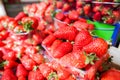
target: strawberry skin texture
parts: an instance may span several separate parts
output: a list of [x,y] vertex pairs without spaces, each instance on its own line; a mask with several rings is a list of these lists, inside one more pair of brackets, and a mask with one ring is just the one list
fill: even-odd
[[64,42],[62,43],[58,46],[53,54],[53,57],[58,58],[60,58],[66,54],[72,51],[72,47],[73,48],[71,43],[69,42]]
[[80,31],[77,35],[75,39],[75,43],[73,47],[73,50],[82,49],[83,47],[91,42],[92,42],[92,37],[88,31],[84,30]]
[[27,70],[26,70],[22,64],[18,64],[16,72],[16,76],[18,77],[22,76],[26,77],[28,74]]
[[54,36],[60,39],[63,39],[73,41],[75,38],[78,32],[76,28],[72,26],[66,26],[68,27],[64,27],[57,30],[54,34]]
[[101,38],[96,38],[94,39],[93,40],[93,41],[84,47],[83,46],[83,50],[89,53],[93,52],[94,53],[99,57],[101,57],[105,54],[106,54],[108,47],[108,45],[106,41]]
[[73,25],[76,29],[80,31],[80,30],[84,29],[88,29],[89,26],[90,25],[85,22],[83,22],[79,20],[77,22],[76,20],[73,24]]
[[17,80],[17,77],[16,77],[11,69],[5,69],[3,74],[1,80]]
[[53,53],[56,49],[62,42],[61,40],[55,40],[51,46],[50,51],[51,49],[51,53]]
[[49,46],[55,41],[56,37],[52,34],[51,34],[45,38],[42,42],[43,45],[48,46]]
[[58,13],[54,16],[59,20],[63,20],[65,17],[63,13],[61,12]]
[[86,56],[81,52],[83,51],[75,51],[71,53],[69,53],[60,58],[60,62],[63,66],[67,67],[70,66],[78,68],[83,68],[87,65],[85,64]]
[[102,74],[101,79],[102,80],[120,80],[120,70],[112,69],[111,69],[106,72]]
[[69,19],[73,20],[77,20],[79,16],[78,12],[74,10],[72,10],[71,12],[70,10],[68,17],[69,15]]

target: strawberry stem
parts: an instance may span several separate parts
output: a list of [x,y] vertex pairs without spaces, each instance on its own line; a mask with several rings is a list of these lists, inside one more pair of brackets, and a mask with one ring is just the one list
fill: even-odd
[[89,64],[93,65],[94,63],[94,61],[98,60],[98,56],[97,58],[96,54],[93,53],[87,54],[84,52],[84,54],[86,57],[86,59],[85,64]]
[[27,22],[23,24],[25,31],[29,32],[34,29],[32,27],[33,22]]
[[56,72],[51,72],[48,77],[47,79],[50,80],[59,80]]

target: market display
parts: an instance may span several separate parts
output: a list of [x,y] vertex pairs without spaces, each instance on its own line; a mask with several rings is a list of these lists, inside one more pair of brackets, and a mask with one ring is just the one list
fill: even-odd
[[[53,0],[49,0],[47,1],[43,1],[39,3],[35,3],[27,5],[23,8],[24,12],[20,12],[13,18],[8,16],[4,16],[0,17],[0,80],[119,80],[120,78],[120,70],[118,70],[110,66],[111,62],[111,57],[109,54],[108,49],[110,45],[103,39],[95,36],[91,33],[95,28],[94,24],[88,22],[87,19],[80,17],[81,16],[83,11],[81,10],[83,9],[85,15],[89,15],[91,9],[89,4],[85,4],[83,8],[80,7],[84,4],[79,0],[75,1],[76,0],[62,0],[64,1],[58,0],[60,1]],[[98,10],[94,9],[94,14],[95,12],[93,19],[99,21],[101,20],[103,16],[101,11],[100,13]],[[115,10],[111,10],[116,13],[115,14],[113,19],[118,18],[118,12],[116,8]],[[106,23],[113,24],[115,20],[109,20],[108,22],[108,17]],[[101,6],[101,5],[97,4],[94,8]],[[105,1],[110,1],[112,2],[114,0],[102,0]],[[110,15],[106,14],[105,15],[109,15],[105,17],[111,16]],[[109,9],[105,7],[104,7],[102,8]]]

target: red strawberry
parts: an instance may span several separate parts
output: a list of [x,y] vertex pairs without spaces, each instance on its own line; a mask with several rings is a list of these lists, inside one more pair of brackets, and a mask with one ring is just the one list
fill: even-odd
[[102,17],[100,12],[96,12],[93,16],[93,20],[100,21]]
[[49,46],[55,41],[56,37],[52,34],[51,34],[45,38],[42,42],[43,45],[48,46]]
[[97,12],[101,10],[101,5],[100,5],[93,7],[93,12]]
[[73,24],[74,28],[75,26],[77,30],[80,30],[85,29],[83,30],[88,29],[88,25],[89,27],[88,23],[80,21],[79,19],[77,22],[76,20]]
[[78,32],[76,28],[72,26],[66,26],[68,27],[64,27],[57,30],[54,34],[54,36],[60,39],[64,39],[72,41],[74,40]]
[[63,2],[61,1],[57,1],[56,3],[56,7],[59,9],[61,9],[63,6]]
[[41,70],[36,69],[38,70],[32,71],[30,71],[28,75],[28,80],[44,80],[44,78],[40,71]]
[[63,6],[62,10],[64,11],[68,11],[70,9],[70,5],[67,3],[66,2]]
[[18,77],[22,76],[26,77],[28,74],[27,70],[26,70],[22,64],[18,64],[16,72],[16,76]]
[[22,19],[22,18],[28,16],[23,12],[19,12],[17,16],[15,16],[15,20],[18,21]]
[[80,7],[82,7],[84,2],[79,0],[77,0],[76,3],[77,8]]
[[43,54],[42,56],[40,53],[35,53],[37,54],[31,54],[30,58],[31,56],[31,60],[32,59],[38,64],[40,64],[44,62]]
[[56,49],[62,42],[61,40],[55,40],[51,46],[50,51],[51,49],[51,53],[54,53]]
[[56,49],[54,53],[53,51],[53,57],[58,58],[59,58],[72,51],[72,44],[69,42],[65,42],[61,43]]
[[26,77],[22,76],[18,77],[18,80],[26,80]]
[[113,24],[115,20],[114,18],[109,17],[109,19],[108,17],[106,21],[103,22],[110,24]]
[[60,57],[60,62],[63,66],[68,67],[70,66],[78,68],[83,68],[88,64],[85,64],[86,58],[86,57],[83,53],[82,51],[75,51],[77,52],[69,53],[65,55],[61,58]]
[[83,8],[85,15],[88,15],[90,12],[91,8],[90,4],[86,4]]
[[81,16],[83,13],[83,8],[77,8],[77,10],[76,10],[79,15]]
[[97,38],[93,39],[93,41],[87,45],[83,47],[83,50],[89,53],[95,53],[98,57],[102,57],[105,53],[106,54],[108,47],[108,45],[106,41],[101,38]]
[[102,80],[119,80],[120,78],[120,70],[115,69],[111,69],[107,71],[102,74],[101,79]]
[[1,80],[17,80],[17,77],[16,77],[11,69],[5,69],[3,74]]
[[93,24],[89,24],[88,29],[90,30],[94,30],[94,25]]
[[19,64],[17,62],[11,60],[3,62],[4,68],[5,69],[9,69],[14,68]]
[[70,20],[77,20],[79,17],[79,15],[77,11],[75,10],[71,10],[73,11],[70,11],[68,15]]
[[75,39],[75,43],[73,47],[73,50],[77,51],[75,50],[80,50],[85,46],[91,42],[92,42],[92,37],[88,31],[84,30],[83,30],[81,31],[77,34],[77,35]]
[[21,62],[26,69],[27,70],[32,70],[35,65],[35,62],[30,58],[26,55],[25,55],[21,58]]
[[110,9],[110,7],[107,7],[105,5],[102,9],[101,14],[104,15],[108,15],[108,13]]
[[18,80],[26,80],[26,77],[22,76],[18,77]]
[[70,24],[71,20],[70,19],[66,17],[64,20],[65,23]]
[[44,63],[44,64],[39,65],[39,69],[43,76],[47,78],[49,75],[49,74],[53,72],[53,69]]
[[68,72],[65,68],[61,68],[57,70],[58,77],[60,80],[64,80],[68,78],[70,76],[70,72]]
[[119,19],[120,17],[119,11],[116,10],[116,12],[114,9],[113,13],[114,17]]
[[59,20],[63,20],[65,17],[63,13],[61,12],[57,12],[59,13],[56,13],[55,17]]

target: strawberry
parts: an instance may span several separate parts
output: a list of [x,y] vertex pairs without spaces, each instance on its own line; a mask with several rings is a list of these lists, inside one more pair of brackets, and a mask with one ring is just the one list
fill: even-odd
[[48,46],[49,46],[55,41],[56,37],[52,34],[51,34],[47,36],[42,42],[43,45]]
[[64,42],[62,43],[56,48],[55,53],[54,51],[52,56],[56,58],[60,58],[66,54],[72,51],[72,44],[69,42]]
[[68,16],[70,20],[77,20],[79,17],[79,15],[77,11],[75,10],[73,10],[69,12]]
[[15,20],[18,21],[22,19],[22,18],[28,16],[23,12],[19,12],[17,16],[15,16]]
[[62,8],[63,11],[68,11],[70,9],[70,5],[67,3],[65,3]]
[[41,70],[36,69],[38,70],[30,71],[28,75],[28,80],[44,80],[44,78],[40,71]]
[[115,18],[109,18],[105,21],[104,22],[108,24],[113,24],[115,20],[113,19]]
[[101,10],[102,6],[100,5],[96,6],[93,7],[93,12],[95,12],[95,13]]
[[24,66],[26,70],[32,70],[35,65],[35,62],[30,58],[26,55],[25,55],[20,59],[22,60],[20,60],[23,65]]
[[69,72],[64,68],[59,68],[61,69],[57,70],[58,78],[61,80],[65,80],[66,79],[70,76],[70,72]]
[[61,20],[63,20],[65,17],[63,13],[62,12],[58,12],[57,14],[56,12],[56,16],[55,14],[56,19]]
[[56,3],[56,7],[59,9],[61,9],[63,6],[63,2],[61,1],[57,1]]
[[84,3],[83,1],[77,0],[76,3],[77,8],[80,7],[82,7]]
[[1,80],[17,80],[17,77],[16,77],[11,69],[5,69],[3,74]]
[[86,28],[87,30],[89,25],[85,22],[83,22],[79,20],[77,22],[76,20],[73,24],[74,28],[75,26],[77,30],[81,30],[84,29],[85,30]]
[[26,77],[22,76],[18,77],[18,80],[26,80]]
[[68,66],[79,68],[84,68],[89,64],[93,64],[93,62],[96,58],[96,56],[92,55],[87,55],[82,51],[74,51],[71,53],[69,53],[60,58],[60,64],[61,64],[65,67],[70,67]]
[[16,72],[16,76],[18,77],[22,76],[26,77],[28,74],[27,70],[26,70],[22,64],[18,64]]
[[111,7],[104,6],[102,9],[101,14],[104,15],[108,15],[110,8]]
[[66,17],[64,20],[65,23],[70,24],[71,20],[70,19]]
[[95,80],[95,76],[97,71],[102,64],[107,60],[108,60],[108,59],[110,56],[108,53],[104,55],[100,58],[98,59],[100,60],[98,60],[88,69],[86,74],[85,77],[86,78],[88,79],[86,80]]
[[87,17],[90,12],[91,8],[90,4],[86,4],[83,8],[85,15],[87,15]]
[[79,15],[81,16],[83,13],[83,8],[77,8],[77,10],[76,10]]
[[101,13],[100,12],[96,12],[93,16],[93,20],[98,21],[100,21],[102,17]]
[[120,76],[120,70],[115,69],[111,69],[105,72],[101,75],[101,80],[119,80],[120,78],[119,74]]
[[54,36],[60,39],[64,39],[72,41],[74,40],[78,32],[76,28],[72,26],[66,26],[68,27],[59,28],[54,34]]
[[54,53],[56,49],[62,42],[61,40],[55,40],[51,46],[50,51],[51,49],[51,53]]
[[81,31],[77,34],[77,35],[75,39],[75,43],[73,47],[73,50],[79,50],[83,48],[85,46],[91,42],[92,42],[92,37],[88,31],[84,30],[83,30]]
[[94,25],[93,24],[89,24],[88,29],[90,30],[94,30]]
[[106,54],[108,47],[108,45],[106,41],[101,38],[97,38],[93,39],[93,41],[87,45],[83,47],[83,50],[89,53],[95,53],[98,57],[102,57],[105,53]]
[[7,60],[9,61],[5,61],[0,64],[5,67],[3,68],[5,69],[10,69],[15,68],[18,64],[18,63],[12,60]]
[[119,11],[115,10],[113,12],[114,17],[119,19],[120,18],[119,15],[120,17]]
[[53,72],[53,69],[44,63],[39,65],[39,69],[43,76],[47,78],[49,75],[49,74]]
[[106,16],[102,18],[104,22],[105,23],[109,24],[113,24],[115,20],[115,18],[111,16]]
[[31,56],[31,60],[32,59],[38,64],[40,64],[44,62],[44,58],[42,54],[38,53],[34,54],[31,54],[30,58]]

